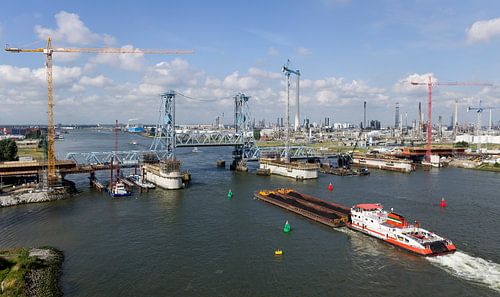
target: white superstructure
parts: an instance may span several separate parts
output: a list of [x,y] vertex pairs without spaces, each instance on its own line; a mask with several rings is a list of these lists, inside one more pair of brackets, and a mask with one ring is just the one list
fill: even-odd
[[351,219],[349,227],[353,229],[390,243],[410,251],[423,255],[433,255],[451,252],[455,252],[456,248],[451,241],[420,227],[417,223],[409,225],[404,217],[391,211],[392,212],[386,212],[380,204],[359,204],[351,208]]

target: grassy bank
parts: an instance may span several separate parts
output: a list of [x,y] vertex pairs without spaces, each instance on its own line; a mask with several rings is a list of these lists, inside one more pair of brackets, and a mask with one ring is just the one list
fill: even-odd
[[43,148],[19,148],[18,151],[17,156],[20,157],[31,157],[35,160],[42,161],[45,159],[45,156]]
[[498,164],[492,165],[494,164],[482,164],[472,169],[478,170],[485,171],[497,172],[500,172],[500,164],[496,163]]
[[7,297],[42,296],[63,296],[58,286],[61,266],[64,259],[62,252],[52,248],[30,249],[23,248],[0,251],[0,297]]

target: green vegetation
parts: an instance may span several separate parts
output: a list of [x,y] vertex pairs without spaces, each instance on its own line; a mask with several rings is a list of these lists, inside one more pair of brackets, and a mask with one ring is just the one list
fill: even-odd
[[256,143],[258,147],[270,147],[283,146],[286,144],[282,141],[257,141],[257,143]]
[[31,157],[35,160],[41,161],[45,160],[45,152],[44,148],[20,148],[17,153],[18,157]]
[[458,142],[454,143],[453,147],[458,148],[467,148],[469,147],[469,143],[464,141],[460,141],[462,142]]
[[500,172],[500,163],[496,163],[494,164],[482,164],[472,169],[478,170],[487,171],[497,172]]
[[17,155],[18,149],[16,144],[14,140],[10,139],[3,139],[5,140],[0,140],[0,162],[3,161],[16,161],[17,159]]
[[37,260],[33,257],[29,257],[29,251],[26,249],[19,249],[21,250],[5,251],[0,252],[0,283],[3,283],[3,291],[0,296],[4,297],[25,296],[26,286],[25,277],[29,269],[37,265]]
[[3,289],[0,293],[0,297],[48,296],[60,296],[62,295],[58,286],[61,265],[65,257],[61,252],[49,247],[45,247],[38,251],[46,254],[42,259],[35,257],[29,257],[30,251],[24,248],[10,250],[0,251],[0,279]]

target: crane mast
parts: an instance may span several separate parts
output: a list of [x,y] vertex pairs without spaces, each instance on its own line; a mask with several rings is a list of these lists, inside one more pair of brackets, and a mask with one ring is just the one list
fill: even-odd
[[432,107],[432,87],[441,85],[452,86],[494,86],[490,83],[466,82],[433,82],[430,75],[427,83],[421,82],[416,82],[410,81],[411,85],[427,85],[428,89],[428,108],[427,129],[427,133],[426,156],[426,161],[430,163],[431,147],[431,143],[432,129],[431,125]]
[[52,46],[50,36],[47,41],[47,46],[44,52],[46,56],[46,70],[47,74],[48,96],[48,114],[47,137],[47,179],[48,185],[54,184],[57,180],[55,161],[54,135],[55,133],[54,124],[53,105],[53,92],[52,69]]
[[286,137],[285,152],[285,156],[286,162],[290,162],[289,153],[289,138],[290,130],[289,132],[290,110],[290,75],[294,73],[297,77],[297,83],[296,104],[297,112],[296,112],[294,128],[296,132],[300,126],[299,103],[299,94],[300,74],[300,70],[293,70],[289,68],[290,60],[288,60],[286,65],[282,66],[282,71],[285,75],[287,79],[286,85],[287,87],[287,96],[286,119]]
[[491,131],[491,112],[493,109],[497,109],[499,107],[484,107],[482,106],[482,102],[480,99],[478,107],[473,107],[469,106],[467,109],[467,112],[472,111],[476,111],[477,115],[476,132],[478,139],[477,149],[476,151],[477,153],[481,153],[481,124],[482,112],[486,110],[490,110],[490,119],[489,128]]
[[58,179],[56,169],[56,164],[54,142],[54,114],[53,110],[54,104],[53,94],[52,57],[54,52],[71,53],[87,53],[110,54],[191,54],[195,52],[191,50],[147,50],[139,49],[117,48],[52,48],[51,38],[49,37],[45,48],[27,49],[6,46],[4,51],[15,53],[43,53],[46,57],[46,73],[47,79],[48,101],[47,148],[47,181],[49,186],[54,185]]

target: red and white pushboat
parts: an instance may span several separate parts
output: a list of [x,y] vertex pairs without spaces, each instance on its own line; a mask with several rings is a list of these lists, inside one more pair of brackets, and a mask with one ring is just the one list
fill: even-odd
[[410,225],[404,217],[393,212],[388,212],[383,209],[382,205],[378,204],[358,204],[351,208],[349,227],[354,230],[358,231],[382,240],[412,252],[426,256],[437,255],[454,252],[457,248],[450,240],[437,235],[425,229],[419,227],[417,223]]

